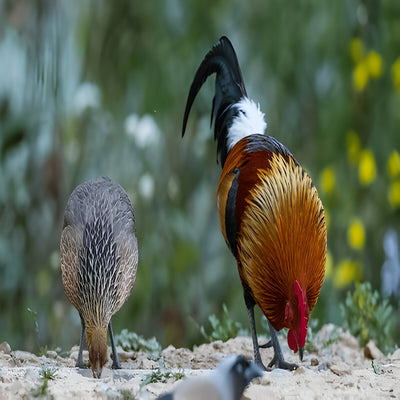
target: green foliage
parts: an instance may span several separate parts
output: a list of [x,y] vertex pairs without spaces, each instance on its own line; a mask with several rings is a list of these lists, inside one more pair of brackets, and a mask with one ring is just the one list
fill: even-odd
[[319,321],[315,319],[311,319],[309,322],[306,340],[305,347],[306,351],[318,353],[320,348],[325,348],[332,344],[336,342],[340,339],[341,328],[335,325],[331,324],[324,326],[324,332],[322,336],[318,328]]
[[327,347],[332,344],[340,340],[340,336],[339,327],[335,326],[335,327],[332,331],[328,338],[328,340],[324,343],[324,347]]
[[35,348],[38,348],[38,352],[39,356],[45,355],[46,356],[47,355],[48,347],[47,345],[41,346],[39,342],[39,325],[37,319],[37,312],[31,309],[32,308],[27,308],[27,311],[29,314],[34,326],[34,336],[36,344]]
[[126,329],[123,329],[120,334],[115,335],[115,341],[117,346],[121,346],[125,351],[143,351],[148,354],[149,359],[156,360],[161,359],[161,354],[162,348],[160,344],[155,337],[149,338],[151,339],[146,339],[134,332],[130,332]]
[[393,348],[393,342],[391,329],[392,327],[392,308],[387,299],[381,300],[378,292],[372,290],[370,282],[363,283],[356,283],[353,293],[347,292],[345,303],[340,305],[342,314],[346,328],[356,337],[360,340],[361,346],[364,346],[370,339],[374,340],[377,345],[385,354]]
[[49,400],[53,399],[53,396],[47,393],[48,384],[48,380],[44,380],[42,383],[37,385],[33,388],[30,391],[31,396],[33,397],[49,399]]
[[32,309],[28,307],[27,310],[34,327],[34,333],[33,335],[36,349],[34,350],[36,351],[38,350],[39,355],[46,355],[48,348],[47,350],[47,345],[45,346],[40,346],[39,341],[39,325],[37,319],[37,312]]
[[49,366],[43,365],[42,364],[40,372],[39,373],[40,377],[43,379],[42,383],[31,389],[30,394],[34,397],[44,398],[48,399],[52,399],[54,397],[53,396],[47,393],[48,385],[48,381],[50,380],[54,380],[57,373],[57,369],[58,368]]
[[44,364],[39,372],[39,375],[45,380],[54,380],[55,376],[57,373],[58,369],[56,367],[46,366]]
[[153,383],[161,382],[162,383],[166,383],[170,380],[172,379],[175,381],[179,380],[185,377],[185,376],[184,372],[182,368],[179,368],[177,372],[174,372],[163,370],[159,367],[157,367],[157,368],[153,370],[151,374],[147,375],[143,380],[141,384],[142,387],[148,384]]
[[376,360],[372,360],[371,363],[371,365],[375,374],[381,375],[386,373],[391,371],[389,370],[385,367],[378,361]]
[[34,325],[35,331],[35,333],[38,337],[39,333],[39,326],[37,320],[37,312],[28,307],[27,310],[31,318]]
[[49,349],[47,345],[43,346],[40,346],[39,355],[40,356],[44,356],[42,355],[46,356]]
[[223,303],[223,314],[221,320],[215,315],[213,314],[208,317],[208,320],[211,326],[211,329],[208,333],[203,325],[200,328],[200,332],[207,342],[212,342],[217,340],[221,340],[224,342],[231,338],[235,338],[239,335],[243,335],[247,333],[243,330],[242,325],[238,322],[233,320],[230,316],[226,305]]

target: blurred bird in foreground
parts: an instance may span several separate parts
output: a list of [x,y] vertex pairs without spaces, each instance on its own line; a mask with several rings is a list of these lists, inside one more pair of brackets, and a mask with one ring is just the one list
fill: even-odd
[[252,379],[263,376],[263,371],[255,364],[246,360],[242,355],[233,355],[222,360],[216,369],[206,376],[202,377],[190,378],[179,384],[174,392],[161,395],[158,399],[161,400],[240,400],[243,392]]
[[66,207],[60,249],[62,279],[67,297],[78,311],[81,319],[81,334],[79,352],[76,366],[83,369],[82,351],[85,331],[90,364],[95,378],[100,378],[103,367],[107,360],[107,328],[109,332],[113,355],[113,368],[121,368],[113,337],[111,318],[121,307],[130,295],[135,281],[138,259],[137,240],[135,234],[135,218],[130,201],[124,189],[107,178],[99,179],[82,183],[72,192]]
[[216,73],[215,95],[212,108],[211,123],[215,117],[214,130],[222,171],[217,191],[221,230],[228,246],[236,259],[249,317],[256,363],[265,368],[261,359],[254,318],[254,305],[258,305],[267,318],[271,334],[271,341],[261,347],[274,347],[274,357],[269,366],[294,370],[298,365],[288,363],[284,360],[276,332],[284,328],[289,328],[287,338],[289,347],[302,358],[306,337],[309,314],[317,301],[324,276],[327,240],[324,209],[311,179],[285,146],[272,137],[264,135],[266,123],[258,105],[248,98],[236,55],[231,42],[224,36],[205,57],[197,71],[189,92],[184,117],[182,135],[184,135],[189,114],[196,95],[209,75]]
[[400,258],[398,237],[397,233],[394,229],[390,228],[385,232],[383,240],[383,246],[386,257],[386,259],[382,267],[381,275],[382,285],[382,291],[385,296],[398,296],[400,289]]

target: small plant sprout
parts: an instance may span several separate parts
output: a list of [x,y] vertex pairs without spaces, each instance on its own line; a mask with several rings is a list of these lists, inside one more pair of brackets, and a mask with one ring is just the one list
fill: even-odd
[[39,348],[40,350],[39,337],[39,326],[37,320],[37,312],[28,307],[27,310],[33,323],[35,331],[35,339],[37,348]]
[[57,373],[58,369],[55,367],[50,366],[42,365],[41,369],[39,372],[39,374],[43,379],[48,380],[54,380]]
[[134,332],[130,332],[126,329],[123,329],[120,334],[115,335],[116,346],[120,346],[126,351],[143,351],[147,354],[149,359],[156,361],[161,358],[161,354],[162,348],[160,344],[155,337],[149,338],[151,339],[146,339]]
[[370,339],[374,340],[377,345],[383,352],[388,353],[393,347],[393,341],[391,333],[392,323],[392,313],[393,309],[387,299],[381,300],[379,293],[375,290],[373,291],[369,282],[355,283],[355,289],[353,293],[348,292],[345,303],[340,305],[341,310],[344,321],[345,328],[349,329],[350,333],[360,340],[360,345],[364,346]]
[[152,373],[146,376],[143,380],[141,384],[142,387],[148,384],[160,382],[161,383],[166,383],[170,380],[172,379],[175,381],[179,380],[185,377],[185,374],[183,368],[179,367],[178,371],[175,372],[163,370],[159,367],[158,367],[154,369]]
[[221,340],[224,342],[231,338],[234,338],[241,334],[245,333],[242,328],[242,325],[238,322],[233,320],[230,316],[226,305],[223,303],[223,314],[221,319],[214,315],[214,314],[209,316],[208,319],[211,326],[211,330],[209,334],[203,326],[200,327],[200,332],[207,342],[212,342],[217,340]]
[[39,374],[43,381],[41,385],[39,384],[35,387],[31,389],[30,393],[31,393],[32,397],[45,397],[51,399],[53,398],[53,396],[47,393],[48,385],[48,381],[50,380],[54,380],[57,372],[57,368],[45,365],[42,365]]
[[372,368],[375,374],[381,375],[383,374],[392,372],[391,370],[384,366],[376,360],[372,360],[371,363]]

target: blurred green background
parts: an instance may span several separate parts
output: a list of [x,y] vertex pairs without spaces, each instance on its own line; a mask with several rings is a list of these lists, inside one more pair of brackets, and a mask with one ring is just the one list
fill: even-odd
[[[400,2],[396,0],[303,1],[255,0],[251,2],[212,0],[117,1],[3,0],[0,6],[0,341],[6,340],[14,348],[37,351],[40,346],[69,348],[79,340],[79,317],[64,295],[59,265],[59,243],[64,207],[72,189],[82,181],[105,174],[126,188],[136,212],[139,247],[139,266],[133,294],[113,320],[115,333],[126,327],[145,336],[155,336],[163,345],[188,346],[203,341],[198,328],[212,312],[220,316],[224,302],[233,318],[249,326],[235,263],[220,232],[215,196],[221,167],[216,162],[216,149],[209,123],[214,84],[210,78],[195,103],[184,140],[180,134],[186,98],[194,73],[205,54],[222,35],[228,35],[236,48],[249,96],[261,105],[268,123],[267,132],[285,144],[312,176],[328,213],[328,248],[327,275],[313,316],[320,322],[342,323],[339,305],[356,281],[368,281],[381,292],[381,270],[386,257],[383,247],[384,232],[393,227],[399,233],[400,209]],[[392,292],[394,340],[400,342],[398,286]],[[390,262],[396,275],[399,254]]]

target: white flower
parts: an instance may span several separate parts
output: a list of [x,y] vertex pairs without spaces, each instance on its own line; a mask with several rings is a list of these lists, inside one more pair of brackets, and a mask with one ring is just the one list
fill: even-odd
[[148,173],[144,173],[140,178],[138,184],[139,188],[139,192],[143,198],[148,199],[152,198],[152,197],[154,193],[154,180],[152,176]]
[[149,147],[159,142],[161,134],[159,129],[154,119],[150,114],[146,114],[140,118],[137,114],[131,114],[126,118],[125,123],[125,130],[128,136],[132,137],[135,141],[138,147],[142,148]]
[[97,85],[89,82],[83,82],[78,88],[75,94],[74,98],[74,102],[73,106],[76,113],[79,114],[86,110],[88,108],[95,108],[99,107],[100,103],[100,91]]

